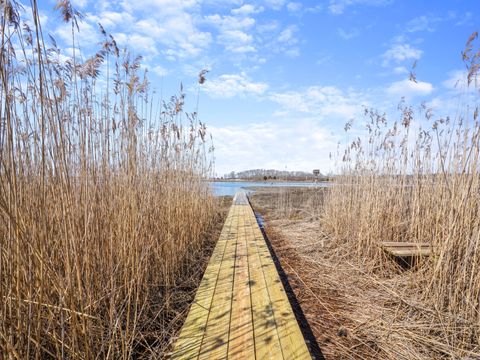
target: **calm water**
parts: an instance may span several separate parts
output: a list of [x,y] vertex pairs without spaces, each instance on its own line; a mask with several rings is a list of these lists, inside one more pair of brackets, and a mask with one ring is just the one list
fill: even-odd
[[241,189],[248,190],[244,188],[255,187],[312,187],[316,186],[321,187],[326,187],[330,185],[328,182],[316,182],[318,183],[310,182],[271,182],[267,181],[261,182],[251,182],[240,181],[236,182],[210,182],[214,195],[219,196],[234,196],[237,191]]

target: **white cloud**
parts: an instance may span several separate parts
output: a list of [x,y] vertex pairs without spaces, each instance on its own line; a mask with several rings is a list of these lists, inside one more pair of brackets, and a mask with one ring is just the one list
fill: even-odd
[[323,10],[324,6],[322,4],[318,4],[316,5],[311,7],[307,7],[305,10],[305,12],[310,13],[317,13]]
[[224,46],[226,50],[235,53],[242,53],[255,52],[256,50],[252,34],[248,33],[255,23],[255,19],[250,17],[238,16],[221,16],[216,14],[205,17],[204,21],[208,24],[215,26],[218,30],[217,41]]
[[[102,40],[96,23],[101,23],[107,31],[112,33],[119,45],[128,47],[144,55],[156,55],[163,53],[171,60],[176,60],[180,58],[194,58],[200,56],[209,46],[211,42],[211,33],[199,30],[197,22],[200,2],[196,0],[145,0],[134,2],[123,0],[119,5],[104,6],[97,4],[97,13],[87,13],[84,21],[80,22],[80,32],[76,37],[81,47],[91,48]],[[71,41],[71,26],[67,24],[60,24],[55,31],[68,45]]]
[[279,10],[285,5],[286,1],[287,0],[264,0],[265,4],[275,10]]
[[472,26],[475,24],[474,17],[472,12],[465,12],[467,13],[458,16],[459,20],[455,23],[455,26]]
[[287,10],[291,12],[297,12],[301,10],[302,8],[302,4],[298,2],[289,2],[287,5]]
[[321,55],[316,61],[316,65],[322,65],[328,63],[332,60],[332,55]]
[[431,32],[435,31],[435,26],[438,22],[442,21],[442,18],[433,16],[431,15],[422,15],[411,20],[407,23],[405,27],[407,32],[412,32],[427,31]]
[[382,56],[383,60],[382,64],[384,67],[388,67],[393,63],[400,63],[408,60],[412,61],[417,60],[422,56],[423,52],[422,50],[415,48],[408,44],[396,43],[391,46]]
[[270,42],[269,46],[274,53],[282,53],[290,57],[296,57],[300,55],[300,51],[298,47],[299,39],[295,36],[298,31],[298,27],[295,25],[290,25],[281,31],[278,35],[275,41]]
[[[123,32],[128,33],[128,37],[135,36],[132,34],[148,38],[153,39],[155,50],[150,50],[151,53],[162,52],[168,56],[170,60],[175,60],[179,58],[190,58],[199,56],[208,48],[211,42],[211,34],[207,32],[199,30],[196,15],[199,11],[200,2],[196,0],[144,0],[137,2],[133,2],[125,0],[121,2],[122,12],[122,18],[131,21],[130,26],[125,26],[124,22],[121,23]],[[119,21],[119,15],[110,12],[106,18],[112,22]],[[123,14],[129,14],[133,17],[133,21],[127,16]]]
[[89,1],[87,0],[73,0],[71,1],[74,8],[77,8],[82,9],[86,7],[88,5]]
[[158,43],[164,45],[167,49],[166,53],[172,56],[172,60],[178,57],[183,58],[198,56],[211,42],[211,33],[199,31],[194,23],[192,15],[183,12],[169,18],[145,18],[139,21],[135,24],[133,29],[144,36],[154,39]]
[[255,19],[250,17],[225,16],[222,16],[218,14],[210,15],[205,17],[205,22],[209,24],[213,25],[221,29],[247,29],[252,27],[255,23]]
[[274,20],[273,21],[262,24],[258,24],[256,27],[257,31],[260,33],[267,33],[272,32],[278,29],[279,28],[279,24],[278,21]]
[[253,43],[253,37],[250,35],[240,30],[225,30],[217,37],[218,41],[224,45],[226,50],[236,53],[240,53],[255,52],[256,50],[252,43]]
[[323,116],[328,116],[332,115],[340,117],[344,120],[348,120],[356,115],[361,109],[361,105],[369,104],[365,97],[352,91],[345,93],[341,90],[332,86],[312,86],[302,91],[291,91],[280,93],[274,93],[269,96],[270,100],[278,103],[286,110],[294,113],[301,112]]
[[128,0],[121,1],[121,6],[127,11],[131,13],[137,11],[141,10],[146,11],[153,15],[161,17],[166,17],[171,15],[175,15],[183,12],[188,9],[191,9],[199,5],[200,1],[196,0],[144,0],[135,2]]
[[466,87],[467,85],[467,72],[464,70],[455,70],[448,73],[448,77],[444,82],[443,80],[442,85],[446,88],[450,90],[457,89],[461,89]]
[[[21,7],[24,10],[19,12],[20,19],[28,25],[31,29],[35,29],[35,23],[33,17],[33,9],[29,6],[25,4],[22,4]],[[44,28],[49,25],[48,22],[49,18],[47,14],[43,11],[39,9],[39,19],[40,23]],[[2,5],[3,5],[4,1],[1,1]]]
[[238,8],[232,10],[231,13],[235,15],[245,15],[256,14],[261,12],[265,9],[261,6],[257,7],[251,4],[245,4]]
[[[77,43],[82,49],[90,47],[100,42],[100,33],[96,24],[94,25],[87,21],[79,21],[78,24],[79,28],[79,32],[75,35],[75,39]],[[71,24],[67,23],[62,23],[55,29],[55,34],[68,45],[72,45],[72,29]]]
[[382,6],[390,4],[393,0],[330,0],[328,8],[331,13],[338,15],[343,14],[347,7],[356,5],[361,6]]
[[339,36],[346,40],[349,40],[358,36],[359,36],[360,33],[358,29],[355,29],[355,28],[348,31],[349,30],[344,30],[343,28],[339,28],[338,31]]
[[300,50],[297,48],[292,48],[284,51],[285,55],[287,55],[289,57],[295,58],[300,56]]
[[108,32],[120,27],[123,28],[131,26],[135,20],[133,16],[129,13],[122,11],[123,12],[107,11],[102,11],[98,16],[93,14],[87,14],[87,17],[91,22],[100,23]]
[[158,53],[156,46],[155,40],[153,38],[137,33],[115,33],[114,37],[119,45],[127,47],[131,50],[135,51],[135,53],[143,56],[148,55],[157,55]]
[[467,84],[467,72],[463,69],[457,69],[447,73],[447,78],[441,84],[444,91],[439,91],[427,104],[427,106],[432,108],[436,118],[450,116],[463,116],[466,118],[472,116],[471,109],[474,109],[478,102],[478,89],[472,83],[469,87]]
[[280,33],[277,40],[282,43],[284,43],[288,45],[292,45],[298,43],[298,39],[295,36],[295,34],[298,30],[297,26],[293,25],[290,25]]
[[394,68],[393,67],[393,72],[396,74],[408,74],[409,72],[409,70],[404,66],[398,66]]
[[313,119],[303,119],[298,121],[280,121],[260,123],[252,123],[233,126],[216,127],[210,126],[210,130],[214,138],[216,150],[216,172],[221,175],[233,170],[237,171],[258,168],[266,168],[310,171],[315,168],[320,168],[322,172],[326,173],[333,169],[329,157],[329,152],[335,149],[338,138]]
[[156,65],[158,66],[154,66],[151,70],[158,75],[162,77],[163,76],[167,75],[169,72],[168,70],[160,65]]
[[425,96],[431,94],[434,89],[431,83],[418,81],[416,82],[406,79],[404,80],[398,81],[391,84],[387,89],[388,94],[402,97],[411,98],[417,96]]
[[224,37],[225,41],[232,42],[248,43],[252,42],[252,36],[240,30],[228,30],[221,34],[220,38]]
[[230,98],[236,96],[258,96],[264,94],[268,87],[267,83],[259,82],[254,82],[249,79],[245,73],[239,74],[225,74],[220,76],[216,79],[209,79],[202,87],[203,90],[212,96],[218,98]]

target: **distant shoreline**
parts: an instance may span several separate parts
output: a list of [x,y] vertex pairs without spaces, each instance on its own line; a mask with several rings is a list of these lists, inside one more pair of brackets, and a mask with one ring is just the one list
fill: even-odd
[[266,179],[268,180],[260,179],[209,179],[206,181],[213,182],[255,182],[276,183],[297,182],[304,182],[308,183],[319,182],[329,182],[334,180],[330,178],[323,178],[321,179]]

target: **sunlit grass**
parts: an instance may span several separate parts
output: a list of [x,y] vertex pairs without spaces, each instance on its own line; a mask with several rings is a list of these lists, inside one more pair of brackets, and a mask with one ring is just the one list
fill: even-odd
[[[423,261],[410,278],[409,292],[405,293],[405,284],[400,284],[395,292],[407,304],[417,303],[407,312],[398,310],[397,318],[410,323],[412,328],[399,326],[395,333],[404,337],[403,346],[415,357],[429,347],[436,354],[455,357],[478,354],[480,339],[480,173],[480,124],[478,116],[478,89],[474,89],[478,72],[479,51],[474,43],[475,33],[468,41],[464,56],[468,71],[465,80],[471,86],[465,89],[457,114],[451,117],[435,118],[433,110],[422,104],[420,119],[416,110],[404,103],[400,103],[401,119],[393,123],[388,121],[385,115],[369,109],[365,110],[365,130],[349,144],[339,158],[342,172],[326,195],[321,222],[341,248],[379,276],[396,273],[395,262],[388,258],[379,245],[383,241],[421,242],[431,244],[432,255]],[[349,123],[345,129],[351,132]]]
[[[77,55],[63,62],[54,40],[44,41],[36,1],[32,2],[34,24],[27,25],[19,20],[17,4],[8,1],[1,4],[0,110],[0,357],[23,359],[32,358],[130,358],[134,356],[150,356],[162,337],[161,320],[172,316],[173,306],[169,299],[178,279],[187,271],[214,220],[215,204],[206,183],[201,180],[211,172],[205,125],[198,121],[196,113],[186,114],[183,109],[185,95],[181,92],[164,103],[152,98],[148,79],[141,69],[141,59],[119,49],[114,39],[100,27],[105,40],[96,54],[82,62]],[[80,16],[66,0],[57,5],[65,21],[72,25],[72,45],[75,49],[76,24]]]

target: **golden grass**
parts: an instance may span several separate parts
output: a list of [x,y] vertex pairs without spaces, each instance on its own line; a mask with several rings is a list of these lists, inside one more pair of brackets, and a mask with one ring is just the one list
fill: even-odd
[[[214,221],[216,205],[203,178],[209,174],[210,168],[205,125],[198,121],[196,113],[187,114],[183,111],[184,93],[163,104],[152,99],[146,74],[141,74],[140,58],[118,49],[114,39],[101,28],[105,40],[97,54],[83,62],[78,55],[65,62],[59,61],[60,51],[54,42],[48,47],[43,39],[36,1],[32,2],[34,28],[19,21],[17,4],[8,1],[1,4],[0,109],[0,357],[21,359],[32,358],[118,358],[147,357],[156,353],[164,334],[164,320],[175,315],[170,299],[179,279],[187,272]],[[76,23],[80,17],[67,0],[57,3],[65,20],[72,24],[72,45],[75,49]]]
[[[389,123],[384,115],[372,110],[365,110],[366,119],[365,136],[359,136],[347,146],[342,161],[343,175],[336,178],[336,183],[326,195],[321,222],[322,226],[333,238],[339,247],[351,254],[371,272],[382,276],[398,272],[391,260],[386,257],[379,245],[381,241],[400,241],[423,242],[431,244],[433,255],[424,261],[408,280],[410,284],[399,283],[394,292],[408,303],[410,297],[423,306],[411,311],[410,315],[403,313],[403,321],[411,321],[413,329],[420,320],[426,322],[423,341],[419,332],[412,332],[411,337],[424,346],[435,348],[445,356],[478,356],[480,343],[480,146],[480,123],[478,117],[478,91],[467,87],[464,92],[458,113],[450,118],[435,119],[432,109],[422,104],[423,119],[417,118],[414,110],[403,102],[399,106],[402,114],[401,122]],[[465,82],[473,86],[478,72],[479,51],[473,46],[474,36],[469,39],[464,56],[468,71]],[[384,331],[395,331],[387,326]]]

